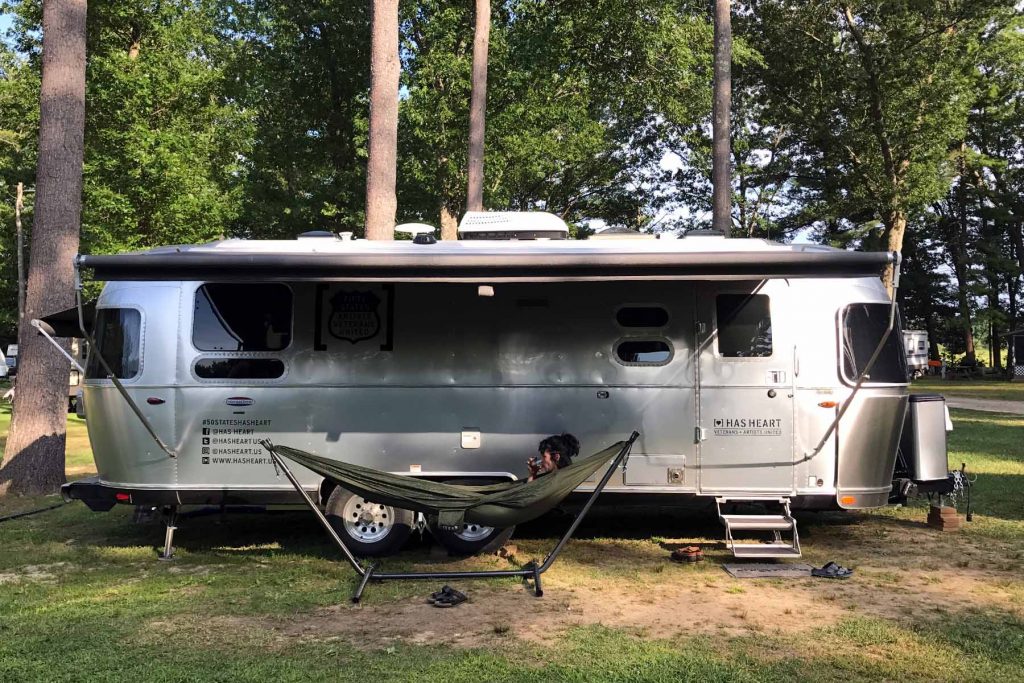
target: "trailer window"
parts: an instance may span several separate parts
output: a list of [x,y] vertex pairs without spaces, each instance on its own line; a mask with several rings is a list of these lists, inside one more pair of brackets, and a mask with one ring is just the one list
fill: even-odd
[[276,379],[284,375],[284,365],[281,360],[266,358],[228,358],[224,359],[201,359],[195,363],[195,375],[202,379]]
[[772,327],[769,296],[760,294],[755,295],[741,294],[719,294],[716,299],[717,339],[719,356],[728,357],[768,357],[772,355]]
[[[842,338],[842,358],[844,377],[849,381],[855,381],[866,366],[889,324],[890,304],[883,303],[849,305],[843,315]],[[871,384],[906,384],[908,375],[905,355],[900,343],[902,336],[897,320],[865,382]]]
[[616,356],[624,364],[633,366],[656,365],[664,365],[670,361],[672,356],[672,349],[666,341],[658,339],[645,339],[641,340],[632,339],[620,341],[616,347]]
[[99,361],[99,353],[118,379],[130,379],[139,374],[141,359],[141,315],[138,310],[126,308],[103,308],[97,310],[94,331],[96,346],[90,350],[86,370],[86,379],[105,379],[109,376]]
[[666,325],[669,317],[667,312],[663,307],[625,307],[618,310],[616,314],[616,320],[620,326],[626,327],[658,328]]
[[241,284],[218,283],[202,285],[196,293],[193,324],[193,343],[197,349],[204,351],[278,351],[290,345],[292,322],[292,292],[287,286],[279,284]]

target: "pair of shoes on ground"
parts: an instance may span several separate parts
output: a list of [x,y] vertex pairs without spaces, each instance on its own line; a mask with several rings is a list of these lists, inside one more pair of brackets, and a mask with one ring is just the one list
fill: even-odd
[[441,590],[431,594],[427,601],[437,607],[443,608],[456,606],[467,600],[467,596],[461,592],[445,584]]
[[703,554],[702,549],[698,546],[691,545],[681,548],[676,548],[671,554],[670,559],[677,562],[686,563],[694,563],[703,560]]
[[812,569],[811,575],[815,577],[837,579],[846,579],[853,575],[853,570],[841,566],[832,561],[819,568]]

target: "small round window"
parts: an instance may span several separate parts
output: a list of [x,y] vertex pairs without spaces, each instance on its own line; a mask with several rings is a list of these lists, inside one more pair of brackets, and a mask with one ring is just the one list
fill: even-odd
[[654,366],[667,364],[672,356],[672,350],[667,341],[659,339],[622,340],[616,347],[615,352],[619,361],[627,365],[636,366],[650,365]]
[[668,313],[664,308],[651,306],[647,307],[632,306],[619,309],[616,314],[616,320],[620,326],[631,328],[659,328],[666,325],[669,318]]

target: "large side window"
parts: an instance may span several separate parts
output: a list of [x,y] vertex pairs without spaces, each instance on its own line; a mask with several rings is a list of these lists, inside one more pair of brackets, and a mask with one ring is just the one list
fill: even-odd
[[717,340],[719,356],[728,357],[768,357],[772,355],[772,327],[769,296],[761,294],[719,294],[716,298]]
[[96,345],[89,354],[86,370],[86,379],[105,379],[109,376],[99,361],[100,353],[118,379],[131,379],[139,374],[141,362],[141,316],[138,310],[126,308],[102,308],[97,310],[94,331]]
[[279,284],[250,284],[210,283],[200,287],[195,296],[192,340],[196,348],[203,351],[277,351],[286,348],[291,343],[292,317],[292,292],[287,286]]
[[[855,381],[866,366],[889,324],[890,304],[884,303],[854,304],[847,307],[842,319],[842,353],[843,373],[848,381]],[[874,365],[864,383],[905,384],[908,376],[905,355],[901,343],[902,333],[897,324],[888,337]]]

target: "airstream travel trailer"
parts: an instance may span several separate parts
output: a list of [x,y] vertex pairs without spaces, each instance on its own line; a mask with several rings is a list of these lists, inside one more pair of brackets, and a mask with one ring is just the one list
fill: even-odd
[[[101,511],[120,503],[155,506],[295,503],[297,493],[275,471],[260,439],[412,477],[478,482],[522,478],[537,441],[550,434],[572,431],[588,453],[640,430],[626,473],[611,480],[607,490],[640,502],[651,496],[703,497],[718,504],[729,540],[737,528],[775,531],[776,541],[743,552],[768,556],[799,553],[791,509],[868,508],[886,505],[907,401],[907,369],[893,307],[877,274],[899,256],[702,235],[679,239],[574,241],[549,228],[537,232],[526,218],[508,217],[486,236],[454,242],[341,240],[332,236],[283,241],[232,240],[119,255],[78,257],[82,271],[105,283],[90,330],[97,345],[87,362],[83,405],[99,476],[65,486],[65,495]],[[371,503],[300,467],[299,481],[325,507],[347,544],[365,554],[393,552],[413,527],[413,514]],[[482,548],[504,531],[468,526],[459,533],[433,529],[443,543],[462,552]],[[776,507],[759,516],[730,513],[738,500]],[[502,230],[533,239],[496,240]]]
[[908,369],[908,372],[913,379],[923,376],[928,370],[928,334],[926,330],[903,330],[903,337]]

